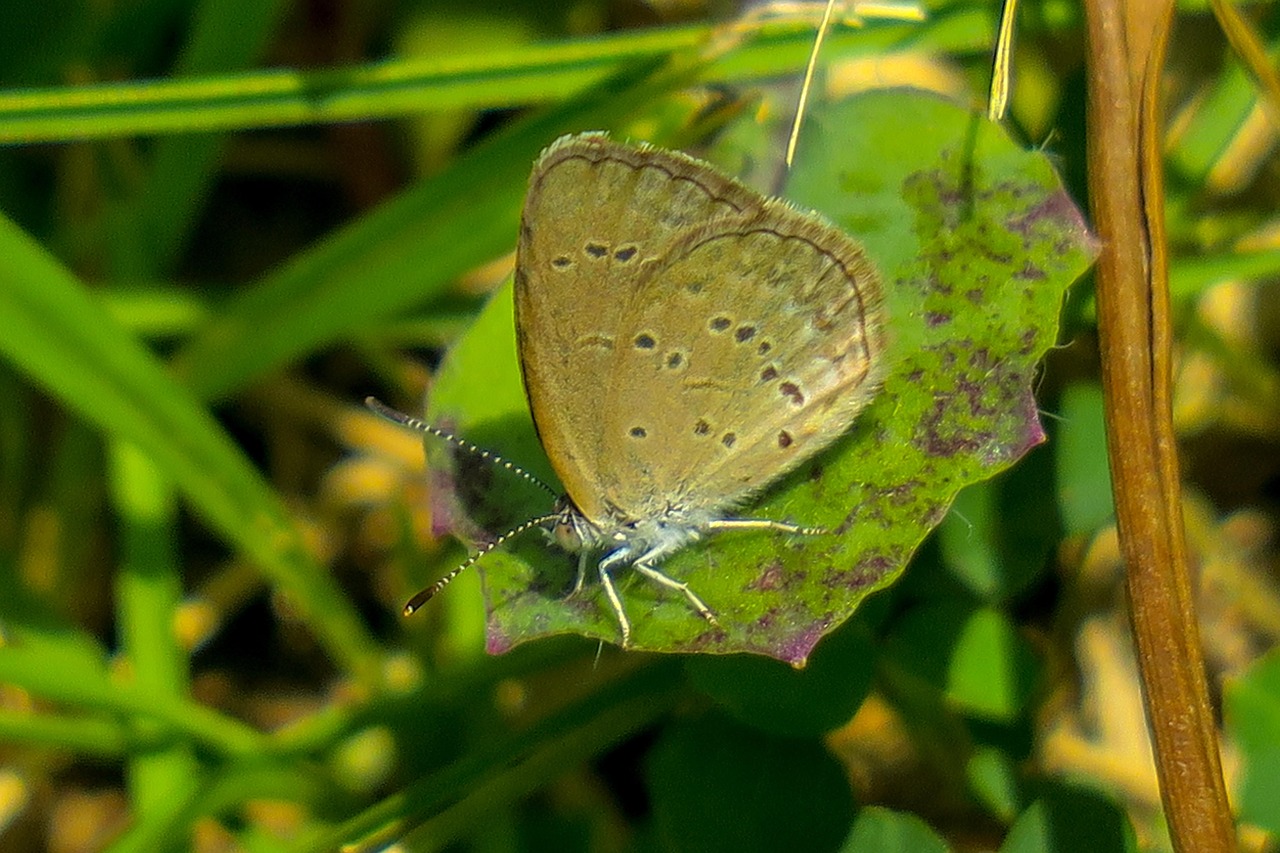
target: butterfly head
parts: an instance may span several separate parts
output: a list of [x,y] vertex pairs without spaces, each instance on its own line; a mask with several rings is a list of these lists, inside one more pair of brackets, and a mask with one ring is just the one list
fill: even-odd
[[583,514],[568,495],[563,495],[558,500],[552,514],[553,519],[547,531],[549,539],[564,550],[574,554],[596,549],[601,545],[604,537],[603,531]]

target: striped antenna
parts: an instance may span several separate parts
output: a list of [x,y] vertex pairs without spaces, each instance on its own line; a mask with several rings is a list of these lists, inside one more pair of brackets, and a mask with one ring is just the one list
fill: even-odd
[[491,542],[484,544],[464,562],[436,581],[413,596],[406,604],[403,610],[404,617],[410,616],[442,590],[460,574],[473,565],[482,557],[507,541],[535,527],[558,519],[560,514],[554,513],[530,519],[503,533]]
[[456,436],[452,433],[433,426],[420,419],[393,409],[372,396],[367,396],[364,404],[372,411],[385,419],[416,431],[442,439],[463,450],[514,474],[535,485],[555,498],[559,497],[558,493],[546,483],[521,467],[492,452],[481,448]]
[[[433,426],[420,419],[390,408],[370,395],[365,400],[365,405],[376,414],[392,422],[410,429],[442,439],[467,452],[508,471],[539,487],[554,497],[558,497],[557,492],[543,481],[519,466],[490,451],[485,450],[446,431]],[[559,519],[559,512],[529,519],[501,534],[492,541],[481,546],[469,558],[445,575],[413,596],[404,606],[403,613],[406,617],[413,614],[442,590],[459,575],[485,555],[509,540],[533,528]]]

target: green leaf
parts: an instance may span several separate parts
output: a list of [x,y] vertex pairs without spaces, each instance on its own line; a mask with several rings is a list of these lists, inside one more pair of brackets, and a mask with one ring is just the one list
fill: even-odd
[[895,812],[882,807],[866,807],[859,812],[852,829],[842,848],[842,853],[946,853],[951,847],[922,820],[913,814]]
[[839,764],[817,741],[775,738],[714,718],[670,725],[648,756],[646,776],[654,814],[665,850],[745,853],[782,850],[837,851],[853,817],[854,805],[848,783]]
[[1255,825],[1274,835],[1280,834],[1280,763],[1280,746],[1273,745],[1255,750],[1247,757],[1248,764],[1237,801],[1241,820]]
[[1241,820],[1254,824],[1273,833],[1280,833],[1280,750],[1280,650],[1273,650],[1251,666],[1243,676],[1228,682],[1225,694],[1226,729],[1230,737],[1240,748],[1244,763],[1244,779],[1238,802]]
[[889,654],[900,668],[919,677],[943,693],[952,706],[969,714],[994,721],[1010,721],[1017,717],[1026,706],[1040,672],[1030,648],[1003,614],[995,610],[982,608],[974,609],[956,601],[913,607],[894,629],[889,642]]
[[1059,537],[1054,510],[1053,491],[1044,485],[1052,480],[1045,453],[1033,452],[1019,466],[995,479],[969,486],[960,492],[949,514],[940,527],[938,539],[943,558],[951,574],[971,592],[986,602],[997,603],[1007,601],[1032,584],[1042,573]]
[[1000,849],[1001,853],[1074,853],[1079,850],[1094,853],[1136,853],[1138,846],[1132,827],[1120,807],[1100,794],[1080,788],[1058,786],[1039,799],[1018,817]]
[[1017,765],[1013,756],[1008,751],[989,746],[981,746],[974,749],[966,765],[965,772],[974,793],[993,814],[1005,821],[1012,820],[1023,801]]
[[687,660],[686,667],[691,682],[718,702],[725,711],[742,722],[781,735],[817,735],[834,729],[850,720],[869,692],[876,658],[870,636],[858,620],[850,620],[821,645],[803,670],[797,670],[777,661],[747,655],[694,657]]
[[1067,532],[1073,534],[1092,534],[1110,521],[1114,515],[1101,386],[1093,383],[1074,383],[1064,390],[1060,406],[1063,422],[1070,426],[1056,431],[1060,438],[1054,445],[1059,481],[1058,502]]
[[[723,535],[670,557],[662,570],[690,585],[718,616],[718,627],[696,618],[682,595],[661,589],[635,573],[619,573],[621,592],[633,625],[633,647],[658,651],[755,652],[802,665],[819,639],[847,619],[866,596],[892,582],[962,488],[1005,469],[1044,438],[1031,388],[1039,359],[1055,341],[1057,316],[1067,287],[1090,264],[1095,244],[1044,155],[1019,149],[998,126],[936,96],[880,91],[855,98],[811,117],[787,195],[801,205],[812,206],[862,241],[885,279],[893,360],[883,390],[842,442],[783,478],[743,515],[828,527],[837,535],[804,537],[764,533]],[[575,569],[574,559],[529,539],[483,561],[490,612],[488,648],[496,653],[533,637],[570,632],[617,642],[619,630],[598,586],[567,600]],[[508,292],[501,293],[466,340],[439,379],[434,413],[452,418],[477,443],[489,442],[539,471],[526,404],[519,398]]]

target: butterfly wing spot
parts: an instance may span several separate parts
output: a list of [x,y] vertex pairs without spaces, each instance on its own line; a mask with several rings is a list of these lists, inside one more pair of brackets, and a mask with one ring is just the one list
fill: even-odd
[[551,263],[552,268],[558,271],[566,271],[572,268],[574,264],[571,258],[565,255],[561,255],[554,258]]
[[647,437],[648,434],[646,429],[642,426],[633,426],[629,431],[629,435],[634,438],[639,439]]
[[674,350],[667,354],[665,362],[667,368],[673,370],[681,368],[686,363],[684,353],[678,350]]
[[779,387],[779,391],[781,395],[788,398],[795,407],[803,406],[805,402],[805,397],[799,386],[792,382],[782,382]]
[[836,326],[835,319],[840,313],[839,309],[833,310],[824,307],[815,314],[810,324],[812,328],[823,334],[830,334]]
[[724,393],[733,393],[736,389],[723,382],[718,381],[710,377],[704,376],[703,377],[691,378],[685,379],[682,383],[683,389],[687,391],[708,391]]
[[638,252],[638,247],[633,244],[617,249],[614,254],[614,259],[620,262],[625,263],[633,259]]
[[792,446],[794,442],[793,436],[786,430],[780,430],[778,437],[778,446],[782,449],[786,449]]
[[636,349],[650,350],[656,347],[656,340],[651,334],[642,332],[635,337],[633,343]]
[[764,340],[758,345],[757,352],[761,357],[766,355],[772,350],[772,344],[768,340]]
[[727,432],[722,436],[721,441],[726,449],[731,449],[737,441],[737,437],[735,433],[731,432]]
[[602,244],[593,242],[589,242],[584,245],[583,250],[590,258],[599,259],[606,257],[609,253],[608,247]]
[[755,337],[757,330],[755,326],[748,324],[742,324],[735,330],[735,340],[739,343],[745,343],[751,340]]
[[723,316],[718,316],[711,319],[708,324],[711,331],[718,333],[723,332],[729,328],[732,324],[731,320],[727,317]]
[[704,419],[700,419],[695,423],[693,431],[695,435],[703,436],[708,435],[711,431],[711,425]]
[[766,383],[770,382],[778,377],[779,373],[775,365],[769,365],[762,370],[759,377],[761,383]]
[[612,351],[614,348],[614,340],[611,336],[599,333],[584,335],[578,341],[579,346],[583,348],[591,348]]

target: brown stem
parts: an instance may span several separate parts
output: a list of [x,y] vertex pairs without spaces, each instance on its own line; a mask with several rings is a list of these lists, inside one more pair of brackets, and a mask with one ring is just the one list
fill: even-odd
[[1215,722],[1210,707],[1188,572],[1181,512],[1179,472],[1171,416],[1171,345],[1161,162],[1160,75],[1174,5],[1167,0],[1118,3],[1113,0],[1085,0],[1089,42],[1089,148],[1091,205],[1103,245],[1097,272],[1097,293],[1109,453],[1119,532],[1126,562],[1129,605],[1166,817],[1175,851],[1233,851],[1234,831],[1222,777]]

